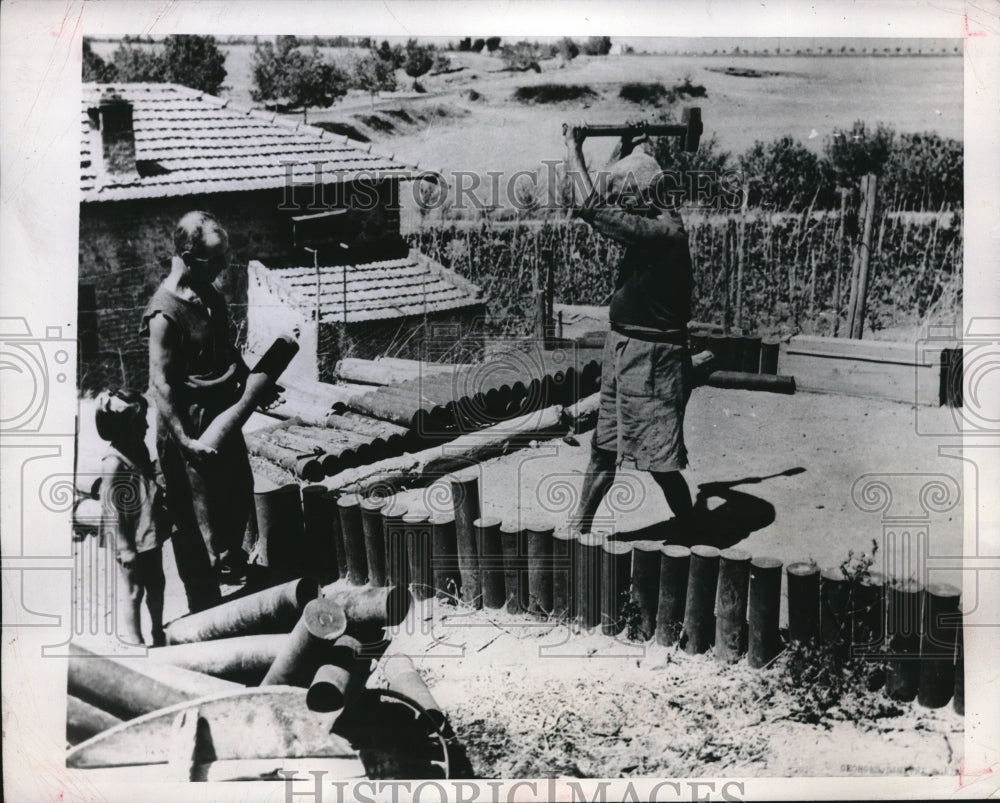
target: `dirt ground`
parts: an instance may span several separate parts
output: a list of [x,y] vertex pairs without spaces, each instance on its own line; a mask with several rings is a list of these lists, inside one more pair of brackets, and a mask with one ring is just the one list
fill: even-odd
[[[962,757],[962,720],[950,707],[932,712],[909,703],[891,707],[881,693],[850,695],[816,721],[802,721],[800,701],[777,667],[762,672],[749,669],[744,661],[729,667],[670,648],[648,647],[594,634],[571,634],[567,627],[444,606],[414,612],[399,629],[392,650],[413,656],[468,749],[475,771],[497,777],[539,776],[796,775],[940,774],[956,772]],[[691,398],[685,430],[692,464],[686,474],[693,493],[709,482],[707,529],[693,540],[734,546],[789,561],[812,559],[822,566],[837,565],[853,552],[871,551],[873,538],[881,543],[874,567],[896,576],[905,556],[885,548],[881,512],[863,512],[852,500],[851,485],[864,474],[897,475],[886,480],[898,495],[915,474],[946,474],[961,484],[961,462],[936,454],[943,439],[917,436],[912,406],[849,397],[800,393],[792,396],[699,387]],[[560,528],[575,505],[589,451],[589,433],[572,445],[558,439],[492,460],[480,466],[483,512],[503,518],[546,519]],[[613,510],[603,505],[604,527],[624,534],[670,518],[662,497],[644,474],[626,471]],[[928,517],[930,555],[961,555],[961,507]],[[185,613],[183,594],[169,548],[165,550],[167,620]],[[449,508],[451,499],[444,482],[402,494],[411,507]],[[101,456],[84,401],[81,406],[80,471],[86,471]],[[920,408],[921,423],[941,429],[952,419],[950,409]],[[959,582],[958,571],[935,571],[924,580]],[[920,512],[920,499],[896,499]]]

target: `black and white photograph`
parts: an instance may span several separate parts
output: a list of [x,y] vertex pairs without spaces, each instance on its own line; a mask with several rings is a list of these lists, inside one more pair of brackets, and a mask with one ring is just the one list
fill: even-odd
[[1000,17],[989,4],[791,6],[564,3],[190,3],[8,3],[1,20],[5,79],[0,446],[3,492],[4,670],[4,788],[10,800],[611,801],[942,797],[995,795],[999,519],[998,244]]

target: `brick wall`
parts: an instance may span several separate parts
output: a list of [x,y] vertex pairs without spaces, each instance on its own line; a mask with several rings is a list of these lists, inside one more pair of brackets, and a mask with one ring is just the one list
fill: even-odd
[[[214,214],[230,232],[231,268],[219,281],[230,304],[236,339],[242,343],[246,332],[247,300],[247,265],[252,258],[274,267],[312,263],[312,255],[293,245],[291,216],[323,210],[309,207],[314,198],[311,187],[297,187],[294,196],[285,197],[283,190],[187,196],[174,198],[80,204],[79,281],[82,299],[93,292],[97,338],[81,355],[80,389],[93,390],[125,384],[144,389],[148,382],[146,343],[137,335],[142,311],[158,284],[169,274],[174,226],[184,214],[197,208]],[[395,182],[385,182],[376,188],[377,203],[371,203],[373,187],[368,186],[360,209],[350,210],[355,195],[352,186],[337,195],[328,189],[323,199],[346,206],[348,213],[332,220],[331,242],[347,241],[351,248],[347,252],[335,245],[320,252],[322,263],[375,253],[384,248],[398,248],[399,212],[391,203]],[[85,316],[93,311],[80,309]]]

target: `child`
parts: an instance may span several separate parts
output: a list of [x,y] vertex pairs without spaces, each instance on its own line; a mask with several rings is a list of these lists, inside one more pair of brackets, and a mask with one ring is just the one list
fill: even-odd
[[120,390],[104,394],[97,399],[96,425],[99,436],[111,445],[102,462],[100,544],[115,549],[124,593],[123,605],[118,606],[122,629],[118,632],[126,641],[143,645],[140,624],[140,606],[145,596],[152,623],[152,646],[161,646],[165,643],[163,625],[164,580],[161,545],[168,533],[162,513],[162,494],[156,482],[155,468],[145,444],[148,403],[142,394],[129,390]]

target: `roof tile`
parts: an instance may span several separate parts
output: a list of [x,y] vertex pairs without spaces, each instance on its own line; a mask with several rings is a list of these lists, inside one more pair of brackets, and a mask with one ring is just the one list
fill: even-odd
[[[128,84],[84,84],[81,111],[81,187],[84,201],[124,200],[193,194],[277,188],[285,185],[288,162],[299,162],[292,171],[298,180],[315,178],[315,161],[324,162],[323,183],[334,183],[362,175],[376,174],[380,178],[407,178],[417,170],[338,134],[335,138],[323,129],[281,117],[269,111],[236,107],[226,100],[175,84],[134,83]],[[132,103],[137,161],[156,162],[163,172],[145,177],[100,175],[92,159],[88,110],[113,93]]]

